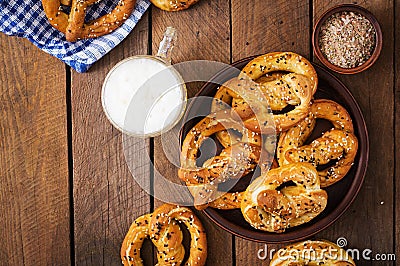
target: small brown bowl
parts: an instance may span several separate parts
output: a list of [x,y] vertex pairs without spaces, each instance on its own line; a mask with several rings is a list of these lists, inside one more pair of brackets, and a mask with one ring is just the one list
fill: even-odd
[[[361,188],[367,168],[369,153],[369,145],[367,129],[362,113],[356,101],[350,92],[343,83],[323,67],[313,64],[318,76],[318,89],[315,95],[315,99],[330,99],[335,101],[344,106],[352,117],[355,133],[358,139],[359,145],[358,151],[353,166],[344,178],[326,189],[328,196],[328,204],[324,211],[319,215],[308,223],[295,227],[291,228],[280,234],[261,231],[253,228],[244,219],[240,209],[228,210],[221,210],[210,208],[205,209],[204,212],[210,220],[223,229],[233,234],[242,238],[258,242],[271,243],[280,243],[300,241],[310,237],[325,229],[335,222],[348,208],[355,198]],[[207,82],[197,94],[197,100],[191,102],[186,111],[184,121],[188,121],[182,127],[180,133],[180,142],[182,143],[186,135],[201,119],[198,115],[210,113],[211,105],[211,101],[206,101],[204,97],[198,96],[213,97],[217,91],[220,83],[228,80],[237,75],[244,66],[256,56],[243,59],[232,64],[233,68],[228,68],[215,75],[209,82]],[[316,127],[313,133],[307,141],[308,142],[315,138],[320,136],[321,132],[327,131],[330,127],[326,121],[317,121]],[[245,190],[251,180],[251,174],[249,177],[245,176],[232,188],[231,192]],[[212,150],[208,155],[206,147],[203,151],[205,158],[212,154]],[[189,117],[196,117],[196,119],[186,119]]]
[[[376,18],[369,11],[364,8],[357,5],[351,4],[342,4],[334,7],[328,10],[318,19],[313,31],[312,42],[314,52],[317,57],[325,66],[334,71],[343,74],[355,74],[363,71],[369,68],[378,58],[382,49],[382,33],[381,28]],[[343,68],[339,66],[333,64],[325,57],[320,49],[319,35],[321,28],[325,21],[333,15],[340,12],[344,12],[345,11],[357,13],[363,16],[370,21],[373,26],[375,30],[375,47],[370,57],[362,65],[352,68]]]

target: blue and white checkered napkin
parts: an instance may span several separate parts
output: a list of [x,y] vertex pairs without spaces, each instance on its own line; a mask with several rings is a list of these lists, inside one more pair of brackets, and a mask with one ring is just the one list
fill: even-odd
[[[52,55],[58,58],[73,68],[78,72],[84,72],[88,70],[90,66],[102,57],[121,42],[132,30],[150,5],[149,0],[137,0],[135,8],[131,15],[122,26],[110,34],[94,39],[83,40],[72,43],[66,41],[64,35],[50,25],[43,10],[41,0],[0,0],[0,31],[8,35],[13,35],[26,38],[39,48]],[[108,13],[112,10],[118,1],[116,0],[105,0],[90,7],[87,12],[87,19],[91,20]]]

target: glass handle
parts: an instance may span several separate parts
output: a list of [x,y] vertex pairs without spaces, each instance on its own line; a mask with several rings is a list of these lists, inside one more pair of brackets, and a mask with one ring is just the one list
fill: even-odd
[[167,27],[166,31],[164,33],[163,39],[160,43],[159,49],[157,55],[155,55],[165,61],[166,64],[171,64],[171,57],[173,48],[176,41],[177,37],[176,29],[172,27]]

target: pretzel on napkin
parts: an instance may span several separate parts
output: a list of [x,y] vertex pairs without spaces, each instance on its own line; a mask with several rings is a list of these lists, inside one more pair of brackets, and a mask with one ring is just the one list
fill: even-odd
[[252,226],[257,229],[265,231],[279,233],[283,232],[288,228],[294,227],[305,223],[311,220],[321,213],[326,208],[328,196],[325,190],[320,189],[318,174],[316,170],[311,164],[305,163],[293,163],[270,170],[267,174],[262,175],[252,182],[245,192],[241,205],[241,211],[246,221]]
[[[42,4],[46,15],[51,25],[58,30],[64,33],[67,41],[73,42],[79,39],[95,38],[110,33],[122,25],[125,20],[129,18],[135,6],[136,0],[120,0],[114,9],[110,13],[89,22],[85,22],[86,9],[92,5],[99,2],[99,0],[42,0]],[[61,10],[61,4],[67,5],[71,5],[71,11],[69,15]]]
[[306,241],[300,242],[288,245],[278,250],[270,262],[269,266],[281,266],[304,265],[316,265],[339,266],[354,266],[356,265],[351,257],[346,251],[335,244],[330,242],[326,240],[308,240]]
[[187,226],[191,236],[191,245],[189,258],[185,265],[204,265],[207,255],[207,248],[206,235],[203,227],[200,221],[189,208],[169,204],[165,204],[157,208],[152,214],[146,214],[137,218],[132,224],[121,246],[121,255],[122,263],[126,266],[134,266],[143,265],[143,261],[140,257],[140,250],[145,239],[149,237],[157,249],[157,253],[158,265],[180,265],[183,261],[185,253],[184,246],[182,245],[183,235],[181,230],[177,222],[182,222]]

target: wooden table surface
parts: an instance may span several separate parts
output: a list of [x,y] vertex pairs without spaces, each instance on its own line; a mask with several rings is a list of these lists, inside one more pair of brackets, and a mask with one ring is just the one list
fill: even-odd
[[[152,211],[160,202],[152,198],[137,185],[126,166],[122,149],[122,136],[107,120],[101,107],[100,92],[105,75],[117,62],[131,55],[155,53],[165,28],[171,25],[179,30],[179,42],[173,56],[175,62],[199,59],[206,59],[229,63],[248,56],[273,51],[293,51],[315,61],[311,45],[311,29],[316,19],[328,8],[348,1],[334,0],[329,1],[321,0],[306,1],[290,0],[260,1],[229,0],[201,0],[196,6],[184,12],[168,13],[153,7],[149,9],[126,40],[94,65],[87,73],[79,74],[25,40],[0,34],[0,108],[0,265],[120,265],[119,249],[130,224],[137,216]],[[349,248],[370,249],[373,254],[396,254],[400,260],[400,126],[400,80],[400,40],[400,1],[390,0],[351,1],[367,8],[376,16],[382,27],[384,43],[382,52],[377,62],[367,71],[354,75],[336,75],[346,84],[358,102],[366,119],[370,140],[370,160],[364,184],[355,201],[342,217],[330,227],[316,236],[334,241],[340,237],[346,237]],[[265,245],[241,239],[221,230],[200,213],[199,216],[207,229],[209,254],[206,265],[268,265],[268,260],[258,258],[257,253]],[[163,161],[159,138],[148,140],[148,149],[154,156],[156,164]],[[147,266],[153,264],[152,246],[147,242],[143,252]],[[358,265],[395,265],[399,263],[360,260]],[[200,86],[189,86],[189,96],[195,95]],[[144,165],[144,174],[151,175],[150,165]],[[269,244],[270,249],[278,246]]]

